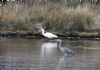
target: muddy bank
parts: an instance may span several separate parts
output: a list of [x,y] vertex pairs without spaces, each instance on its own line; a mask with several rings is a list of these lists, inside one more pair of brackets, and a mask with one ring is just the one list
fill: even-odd
[[32,38],[39,38],[44,37],[42,35],[38,33],[26,32],[12,32],[8,31],[10,32],[0,32],[0,37],[24,37],[29,38],[27,37]]
[[[28,38],[46,38],[40,33],[26,32],[22,31],[24,32],[13,32],[7,31],[9,32],[5,31],[4,32],[0,32],[0,37],[13,37],[11,38],[15,37]],[[60,38],[65,39],[100,39],[100,35],[98,34],[93,35],[95,34],[88,35],[90,34],[87,33],[86,35],[86,33],[82,35],[83,34],[77,34],[71,33],[64,35],[66,34],[61,34],[57,33],[56,35]]]

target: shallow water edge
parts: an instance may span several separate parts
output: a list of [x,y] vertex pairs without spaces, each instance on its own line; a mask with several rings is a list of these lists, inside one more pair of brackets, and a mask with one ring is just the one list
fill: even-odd
[[[17,38],[15,37],[26,38],[33,38],[31,39],[35,38],[38,39],[42,38],[46,38],[41,34],[39,33],[25,32],[0,32],[0,37],[5,37],[9,38],[7,37],[15,38],[13,37]],[[97,35],[93,35],[95,34],[88,36],[90,35],[84,35],[80,36],[82,35],[70,34],[66,35],[60,34],[56,34],[59,38],[64,39],[72,39],[79,40],[77,39],[81,40],[79,39],[86,40],[84,39],[88,40],[86,39],[93,40],[100,40],[100,38],[99,34]]]

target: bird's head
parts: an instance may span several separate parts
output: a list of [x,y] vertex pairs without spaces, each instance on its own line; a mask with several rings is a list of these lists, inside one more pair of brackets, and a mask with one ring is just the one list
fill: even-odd
[[44,29],[40,29],[40,31],[44,31]]
[[58,42],[62,42],[62,40],[61,39],[57,39]]
[[43,32],[44,30],[45,29],[42,29],[38,30],[38,32]]

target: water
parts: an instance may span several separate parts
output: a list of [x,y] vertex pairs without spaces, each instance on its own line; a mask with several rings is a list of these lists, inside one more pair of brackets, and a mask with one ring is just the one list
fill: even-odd
[[82,40],[62,40],[62,46],[66,47],[70,49],[76,53],[74,54],[69,54],[66,56],[60,51],[57,45],[57,41],[46,41],[43,39],[5,39],[1,39],[0,42],[0,70],[100,70],[100,42],[98,41]]

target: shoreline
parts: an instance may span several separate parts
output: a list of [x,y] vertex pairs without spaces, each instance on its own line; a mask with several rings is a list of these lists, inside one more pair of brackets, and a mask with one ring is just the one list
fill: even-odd
[[[8,37],[15,38],[17,37],[22,38],[31,38],[29,39],[33,38],[31,39],[36,38],[38,39],[39,37],[39,39],[44,38],[46,38],[40,33],[26,32],[27,31],[20,32],[16,32],[12,31],[14,32],[7,31],[9,32],[5,31],[2,31],[4,32],[0,32],[0,37],[6,37],[10,38]],[[95,35],[94,34],[92,35],[93,34],[89,35],[88,34],[86,35],[85,33],[85,35],[71,34],[70,33],[66,35],[60,34],[56,34],[60,39],[64,39],[75,40],[73,39],[78,40],[82,40],[80,39],[85,40],[100,40],[100,35],[99,34]]]

